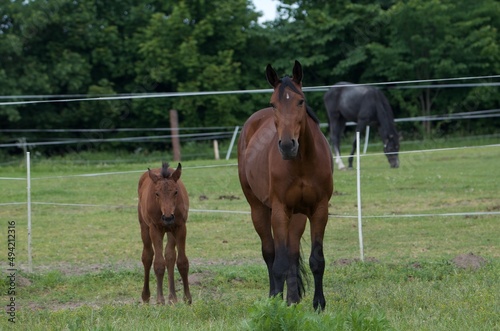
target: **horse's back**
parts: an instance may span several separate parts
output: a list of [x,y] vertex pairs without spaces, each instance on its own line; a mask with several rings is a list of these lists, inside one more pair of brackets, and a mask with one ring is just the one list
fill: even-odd
[[324,103],[327,110],[327,114],[332,121],[341,117],[348,121],[358,122],[360,116],[365,118],[369,121],[374,119],[375,112],[371,108],[375,106],[376,95],[381,92],[377,89],[371,86],[358,85],[347,82],[338,82],[325,93],[324,98]]

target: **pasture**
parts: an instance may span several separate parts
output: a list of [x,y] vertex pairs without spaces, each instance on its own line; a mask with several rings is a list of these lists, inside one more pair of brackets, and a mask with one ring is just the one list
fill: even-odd
[[[182,161],[182,178],[189,192],[190,210],[187,226],[187,255],[190,261],[191,306],[180,303],[174,306],[142,305],[141,300],[142,276],[140,231],[137,217],[137,181],[144,170],[161,166],[161,156],[144,161],[140,156],[134,162],[94,163],[61,158],[35,160],[32,165],[32,232],[33,274],[27,271],[27,232],[26,205],[2,205],[0,211],[2,280],[0,284],[4,306],[8,303],[7,254],[7,230],[9,221],[15,221],[16,304],[16,328],[27,330],[206,330],[295,328],[353,330],[500,330],[500,215],[447,215],[454,212],[500,212],[500,147],[484,147],[427,152],[403,153],[408,150],[468,145],[472,143],[434,141],[430,143],[402,142],[399,169],[390,169],[380,145],[370,147],[368,156],[362,157],[362,195],[365,262],[360,263],[356,212],[356,171],[334,171],[334,192],[329,209],[330,216],[325,235],[325,312],[319,315],[312,312],[312,277],[303,302],[296,306],[286,307],[278,300],[266,300],[268,289],[267,271],[261,256],[260,241],[251,224],[248,206],[238,182],[236,161]],[[19,180],[1,180],[1,204],[26,201],[26,182]],[[25,167],[18,165],[3,165],[1,177],[26,177]],[[309,255],[310,241],[307,228],[301,244],[304,256]],[[0,317],[0,330],[8,329],[12,326],[6,313]],[[498,138],[472,142],[479,145],[498,144]],[[151,285],[155,296],[155,280],[152,276]],[[81,174],[102,174],[87,177]]]

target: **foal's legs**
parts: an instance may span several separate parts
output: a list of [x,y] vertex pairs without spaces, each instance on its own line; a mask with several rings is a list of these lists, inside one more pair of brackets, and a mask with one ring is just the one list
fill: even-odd
[[174,274],[174,270],[176,259],[176,249],[175,251],[176,241],[174,236],[171,232],[167,232],[167,243],[165,249],[165,256],[167,272],[168,284],[169,291],[168,298],[168,304],[172,304],[177,302],[177,299],[175,289]]
[[[191,305],[192,299],[189,288],[188,274],[189,272],[189,262],[185,252],[186,226],[182,226],[177,229],[175,234],[169,233],[167,234],[168,238],[167,246],[165,255],[167,259],[168,280],[169,288],[169,302],[176,303],[177,299],[175,291],[174,270],[175,262],[177,261],[177,267],[181,276],[184,290],[184,301]],[[177,245],[177,260],[176,258],[176,253],[175,248]],[[167,247],[170,250],[167,252]]]
[[149,233],[149,228],[142,219],[140,219],[141,237],[143,242],[142,261],[144,269],[144,283],[142,293],[142,299],[144,303],[149,303],[150,295],[150,289],[149,285],[150,271],[153,259],[154,253],[151,240]]
[[157,229],[151,227],[149,232],[153,246],[154,250],[154,269],[157,281],[157,304],[165,304],[165,301],[163,293],[163,282],[165,271],[166,266],[166,262],[163,253],[163,241],[164,233]]

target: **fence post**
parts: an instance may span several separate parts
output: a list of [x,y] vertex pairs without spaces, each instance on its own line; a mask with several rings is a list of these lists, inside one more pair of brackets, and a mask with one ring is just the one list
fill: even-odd
[[360,132],[356,131],[356,138],[357,146],[356,150],[357,160],[357,195],[358,217],[358,230],[360,250],[360,258],[363,263],[364,259],[364,249],[363,244],[362,221],[362,217],[361,198],[361,194],[360,171]]
[[370,126],[367,126],[366,129],[365,138],[365,142],[363,152],[363,154],[366,154],[368,145],[369,138],[370,132]]
[[170,111],[170,120],[171,132],[172,140],[173,156],[173,160],[176,161],[181,161],[181,154],[179,137],[178,122],[178,114],[176,110],[172,109]]
[[27,207],[28,229],[28,269],[31,274],[33,271],[32,266],[32,262],[31,239],[31,186],[30,163],[30,152],[26,152],[26,156],[27,176]]
[[219,151],[218,142],[217,140],[213,140],[214,154],[215,160],[219,160]]
[[233,134],[226,156],[226,160],[229,160],[232,150],[233,147],[237,136],[237,134],[239,130],[239,126],[236,126],[234,131]]

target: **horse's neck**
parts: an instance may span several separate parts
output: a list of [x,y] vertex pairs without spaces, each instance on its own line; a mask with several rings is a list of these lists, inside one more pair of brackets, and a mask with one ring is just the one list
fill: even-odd
[[380,101],[376,102],[377,106],[377,117],[379,124],[380,131],[380,135],[384,138],[393,135],[398,134],[395,128],[393,115],[392,110],[389,104],[384,100],[382,96],[380,96]]

